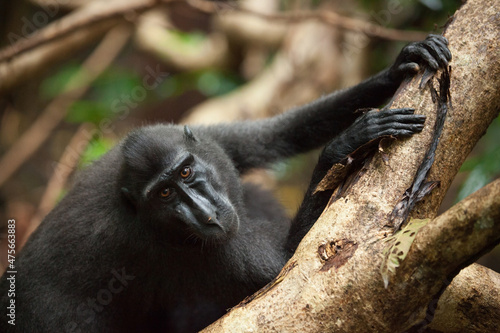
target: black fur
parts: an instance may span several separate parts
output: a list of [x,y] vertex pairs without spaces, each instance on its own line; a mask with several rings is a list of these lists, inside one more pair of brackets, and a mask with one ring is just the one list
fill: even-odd
[[[392,95],[405,77],[415,74],[416,62],[433,70],[445,66],[451,58],[443,36],[431,36],[425,42],[407,45],[392,67],[352,88],[334,93],[307,105],[266,120],[193,128],[170,125],[156,125],[136,130],[101,159],[81,173],[73,188],[33,234],[17,258],[16,293],[16,326],[8,325],[4,313],[0,322],[0,332],[193,332],[211,323],[244,298],[256,291],[275,277],[321,212],[328,200],[327,193],[312,195],[312,190],[330,167],[360,146],[383,135],[406,136],[421,131],[425,117],[414,115],[412,109],[372,111],[360,116],[356,109],[377,106]],[[275,161],[325,145],[329,141],[314,172],[312,182],[297,216],[290,225],[278,203],[266,192],[254,185],[241,183],[240,175],[249,169],[266,166]],[[7,308],[8,273],[0,281],[2,312]]]

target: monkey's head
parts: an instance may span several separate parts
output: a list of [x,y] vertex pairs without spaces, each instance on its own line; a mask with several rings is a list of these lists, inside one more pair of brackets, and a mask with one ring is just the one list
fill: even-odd
[[121,172],[120,187],[125,202],[137,217],[138,223],[143,223],[145,228],[153,228],[154,232],[160,232],[159,236],[167,241],[179,244],[194,243],[198,240],[206,240],[213,244],[222,242],[238,231],[239,223],[239,214],[242,208],[242,192],[237,172],[227,156],[218,145],[208,140],[202,141],[195,137],[188,127],[159,125],[142,128],[131,133],[122,144],[123,163]]

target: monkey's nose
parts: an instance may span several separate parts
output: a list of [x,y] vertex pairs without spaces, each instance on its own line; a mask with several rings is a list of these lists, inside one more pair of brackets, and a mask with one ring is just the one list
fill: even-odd
[[219,225],[219,222],[218,215],[215,211],[214,213],[210,214],[207,219],[205,223],[206,224],[212,224]]
[[201,220],[198,220],[204,222],[204,223],[208,228],[208,226],[213,227],[218,227],[224,230],[224,226],[221,223],[219,219],[219,216],[217,212],[213,212],[210,214],[208,214],[206,218]]
[[218,218],[218,214],[214,209],[214,207],[209,207],[200,205],[197,210],[196,214],[197,216],[197,220],[201,223],[207,225],[220,225]]

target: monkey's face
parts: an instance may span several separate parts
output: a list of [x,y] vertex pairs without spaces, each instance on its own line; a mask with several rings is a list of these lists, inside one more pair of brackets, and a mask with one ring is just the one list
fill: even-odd
[[242,192],[237,173],[232,163],[219,146],[213,143],[195,139],[192,133],[186,134],[174,127],[151,127],[132,135],[124,144],[123,148],[125,159],[125,164],[122,176],[122,190],[132,203],[141,224],[156,233],[168,242],[178,244],[195,243],[199,240],[207,241],[211,244],[217,244],[226,240],[238,231]]
[[232,234],[237,231],[239,223],[238,215],[235,207],[229,199],[229,194],[221,184],[223,183],[212,165],[189,152],[183,151],[154,181],[145,188],[144,195],[143,209],[148,210],[146,214],[156,226],[180,238],[195,237],[204,240],[224,240]]

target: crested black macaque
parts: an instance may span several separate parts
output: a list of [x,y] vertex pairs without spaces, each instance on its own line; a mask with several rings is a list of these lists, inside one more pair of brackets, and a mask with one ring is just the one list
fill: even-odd
[[[421,131],[425,118],[408,108],[360,113],[358,109],[378,106],[392,96],[402,81],[422,68],[433,71],[446,66],[451,58],[446,38],[432,34],[424,41],[410,44],[403,49],[392,66],[352,88],[336,92],[308,104],[269,119],[193,128],[171,125],[156,125],[137,129],[99,160],[82,172],[67,195],[34,232],[16,259],[16,274],[5,272],[0,283],[2,316],[0,332],[192,332],[203,328],[221,316],[230,308],[262,287],[276,276],[326,205],[330,193],[312,194],[312,190],[330,167],[367,142],[385,135],[404,137]],[[271,163],[325,145],[306,196],[295,218],[288,223],[281,207],[270,194],[255,186],[241,182],[240,175],[253,168],[266,167]]]

